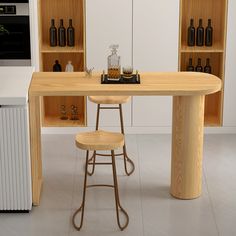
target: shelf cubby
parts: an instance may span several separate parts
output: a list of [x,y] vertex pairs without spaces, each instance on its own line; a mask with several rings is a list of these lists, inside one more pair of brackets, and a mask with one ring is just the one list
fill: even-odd
[[224,54],[223,53],[219,53],[201,52],[189,52],[185,53],[181,53],[181,59],[180,70],[182,71],[186,71],[187,66],[189,62],[189,58],[192,58],[194,68],[197,64],[197,63],[198,58],[201,58],[202,63],[201,64],[203,69],[206,63],[206,59],[209,58],[210,60],[210,64],[212,68],[212,74],[216,75],[217,77],[222,78],[224,74],[224,66],[223,62],[224,58]]
[[[221,126],[223,121],[223,107],[224,85],[224,75],[225,53],[226,49],[225,45],[226,39],[226,32],[227,14],[228,0],[180,0],[180,17],[179,50],[179,71],[186,71],[186,68],[189,62],[189,58],[193,58],[193,65],[196,66],[198,58],[202,58],[202,67],[204,68],[207,58],[211,59],[210,60],[210,64],[212,69],[212,73],[218,77],[222,80],[222,88],[220,92],[206,96],[205,103],[205,126]],[[203,26],[205,29],[209,18],[212,22],[213,32],[213,43],[210,47],[204,46],[200,47],[196,46],[191,46],[191,47],[187,45],[187,33],[191,18],[194,19],[194,26],[196,30],[198,26],[199,19],[203,19]]]
[[[80,96],[82,97],[69,96],[65,97],[61,96],[58,96],[54,97],[44,97],[44,103],[48,105],[44,107],[44,126],[48,127],[51,126],[57,127],[64,126],[85,126],[86,116],[84,111],[86,110],[86,101],[85,97]],[[78,120],[72,120],[71,107],[72,105],[77,107],[78,109]],[[66,120],[61,119],[61,105],[64,105],[68,119]]]
[[84,69],[84,56],[83,54],[71,53],[43,53],[42,55],[43,67],[43,71],[47,71],[48,72],[53,71],[53,65],[55,64],[55,60],[58,60],[62,68],[62,71],[65,71],[66,63],[67,65],[68,61],[71,61],[75,71],[83,71]]
[[[53,71],[53,66],[55,63],[57,59],[62,67],[62,71],[65,71],[66,64],[71,61],[75,71],[84,71],[85,63],[85,21],[84,0],[39,0],[38,4],[39,8],[39,28],[40,36],[39,40],[40,44],[40,70],[48,72]],[[86,126],[86,98],[83,96],[68,96],[66,97],[62,96],[60,97],[44,97],[42,100],[42,125],[46,127],[52,126],[53,127],[78,126]],[[50,45],[49,31],[51,24],[51,19],[55,19],[55,25],[58,29],[60,20],[63,19],[64,27],[67,28],[69,24],[69,19],[72,19],[72,24],[75,30],[75,46],[71,47],[66,46],[62,47],[57,46],[52,48]],[[78,120],[72,120],[70,116],[72,104],[78,108]],[[61,105],[65,105],[68,115],[68,120],[61,120]],[[54,73],[60,73],[59,71]]]

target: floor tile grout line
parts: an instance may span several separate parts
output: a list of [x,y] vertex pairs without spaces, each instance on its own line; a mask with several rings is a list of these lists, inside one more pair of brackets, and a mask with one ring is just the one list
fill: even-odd
[[140,155],[140,149],[138,143],[139,138],[138,137],[140,136],[136,135],[135,134],[136,138],[137,153],[138,155],[138,164],[139,170],[138,168],[139,172],[139,187],[140,185],[139,189],[140,199],[141,210],[142,226],[143,236],[145,235],[144,228],[144,221],[143,217],[144,219],[143,212],[144,212],[143,209],[142,194],[141,174],[141,170]]
[[209,203],[210,203],[210,207],[212,212],[213,218],[215,223],[218,236],[220,236],[220,233],[216,218],[216,217],[213,204],[209,189],[208,183],[207,182],[206,171],[204,167],[203,168],[203,174],[205,181],[207,191],[208,195]]

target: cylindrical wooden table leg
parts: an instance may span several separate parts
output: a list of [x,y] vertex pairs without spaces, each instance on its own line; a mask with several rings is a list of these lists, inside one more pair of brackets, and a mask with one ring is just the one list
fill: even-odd
[[182,199],[193,199],[198,197],[201,195],[202,175],[203,134],[204,124],[204,104],[205,96],[201,95],[197,96],[177,96],[173,98],[173,110],[172,133],[172,152],[171,175],[171,193],[174,197]]

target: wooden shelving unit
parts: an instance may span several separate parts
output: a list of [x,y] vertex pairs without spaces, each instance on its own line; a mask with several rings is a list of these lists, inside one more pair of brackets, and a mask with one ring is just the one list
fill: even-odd
[[[62,71],[65,71],[66,64],[71,60],[74,67],[74,71],[83,71],[85,66],[85,55],[86,57],[85,48],[85,5],[84,0],[38,0],[39,22],[39,28],[40,36],[39,40],[40,48],[40,71],[52,71],[55,60],[58,60],[62,67]],[[47,127],[54,126],[58,127],[73,126],[86,126],[86,97],[82,96],[72,96],[70,97],[44,97],[42,100],[42,125]],[[65,28],[67,28],[69,23],[69,19],[72,19],[72,23],[75,30],[75,47],[51,47],[49,43],[49,30],[51,23],[51,19],[55,19],[55,25],[58,29],[60,19],[63,19]],[[78,107],[78,120],[71,120],[71,105]],[[63,121],[61,118],[61,105],[64,105],[66,108],[68,119]],[[60,73],[59,71],[54,73]]]
[[[205,126],[222,126],[223,118],[223,108],[224,86],[224,78],[225,70],[224,72],[226,44],[227,14],[228,0],[180,0],[180,18],[179,51],[179,71],[185,71],[189,61],[189,57],[193,59],[193,65],[196,66],[198,57],[202,59],[202,66],[204,67],[206,62],[206,58],[210,58],[210,62],[212,69],[212,73],[220,78],[221,78],[223,86],[221,91],[217,93],[210,95],[206,96],[205,107]],[[187,44],[187,30],[190,23],[190,18],[194,18],[194,25],[196,30],[197,28],[200,17],[203,21],[203,27],[206,28],[208,19],[212,19],[213,35],[213,45],[210,47],[202,46],[204,47],[196,47],[198,46],[189,47]]]

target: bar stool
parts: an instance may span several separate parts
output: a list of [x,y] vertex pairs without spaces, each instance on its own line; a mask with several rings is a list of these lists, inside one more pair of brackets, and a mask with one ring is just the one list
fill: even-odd
[[[99,127],[99,122],[100,110],[103,109],[119,109],[120,119],[121,134],[125,135],[124,130],[124,126],[122,109],[122,105],[130,100],[130,96],[88,96],[89,100],[97,105],[96,128],[97,131]],[[124,162],[125,172],[128,176],[132,174],[135,170],[135,166],[132,160],[128,157],[125,144],[124,142],[123,151],[124,152],[114,155],[117,156],[123,156],[124,158]],[[96,159],[96,156],[110,156],[105,154],[100,154],[95,151],[94,152],[92,156],[89,160],[89,163],[95,163]],[[92,171],[87,173],[91,176],[92,175],[93,175],[95,169],[95,165],[92,166]],[[127,166],[127,162],[129,162],[131,167],[130,166],[130,171],[128,171]],[[103,106],[100,105],[119,105],[115,107]]]
[[[128,225],[129,221],[129,217],[127,213],[121,205],[120,202],[118,188],[118,184],[116,171],[115,156],[114,150],[123,146],[124,144],[124,136],[120,133],[108,132],[100,130],[96,130],[98,131],[82,133],[76,135],[76,146],[81,149],[86,150],[86,160],[85,171],[83,191],[83,196],[81,205],[75,212],[72,218],[73,225],[78,231],[82,228],[83,222],[85,203],[86,193],[86,189],[90,187],[110,187],[114,188],[115,200],[116,212],[117,222],[120,230],[124,230]],[[87,185],[88,165],[92,165],[112,165],[113,175],[113,179],[114,185],[100,184]],[[89,152],[90,150],[94,151],[97,150],[103,151],[107,150],[111,151],[111,162],[107,162],[89,163]],[[124,214],[126,220],[124,225],[122,226],[120,222],[120,217],[119,210]],[[81,211],[81,217],[79,227],[75,222],[76,215]]]

